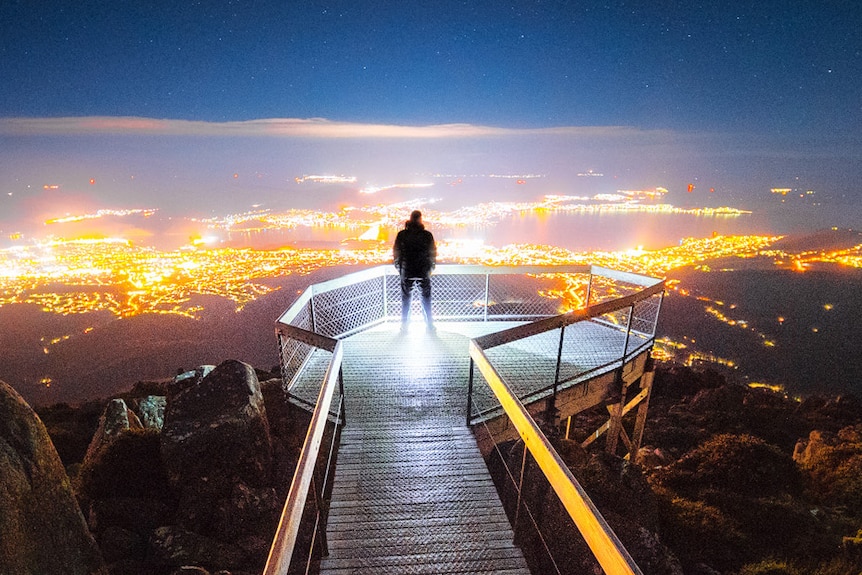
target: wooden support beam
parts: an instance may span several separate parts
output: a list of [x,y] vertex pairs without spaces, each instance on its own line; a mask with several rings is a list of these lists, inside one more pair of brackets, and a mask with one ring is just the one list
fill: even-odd
[[632,461],[637,461],[637,455],[641,445],[646,422],[649,403],[655,372],[653,371],[646,371],[641,378],[641,386],[642,390],[639,396],[643,396],[637,411],[636,419],[632,435],[633,444],[630,450]]
[[[610,419],[602,425],[585,440],[582,442],[581,447],[585,448],[595,441],[609,429],[611,420]],[[627,414],[645,398],[649,396],[649,389],[642,389],[632,400],[627,403],[623,410],[623,417]],[[609,411],[611,406],[607,406]]]
[[620,426],[620,437],[628,452],[626,457],[627,459],[631,452],[632,442],[627,433],[624,427]]
[[614,454],[616,453],[620,432],[622,429],[622,421],[623,403],[619,402],[608,406],[608,408],[611,413],[608,429],[605,450],[609,453]]

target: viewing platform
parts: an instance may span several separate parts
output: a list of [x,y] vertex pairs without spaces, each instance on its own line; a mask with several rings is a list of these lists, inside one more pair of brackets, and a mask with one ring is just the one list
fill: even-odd
[[[651,380],[649,357],[664,284],[652,278],[585,267],[484,269],[473,266],[448,266],[433,277],[435,332],[426,332],[414,297],[414,322],[406,334],[399,331],[400,295],[397,276],[386,268],[376,268],[313,286],[278,320],[277,329],[285,385],[289,400],[314,414],[265,573],[316,572],[325,574],[370,573],[531,573],[521,549],[515,543],[519,520],[510,521],[485,461],[499,441],[520,440],[546,475],[607,573],[640,573],[630,557],[562,463],[535,422],[555,423],[603,401],[610,402],[608,425],[595,431],[595,438],[607,433],[609,447],[615,449],[618,437],[630,452],[635,452],[642,432]],[[559,314],[560,301],[539,293],[568,282],[579,273],[589,311]],[[623,416],[638,406],[633,432],[624,431]],[[305,549],[298,548],[298,533],[306,533]]]

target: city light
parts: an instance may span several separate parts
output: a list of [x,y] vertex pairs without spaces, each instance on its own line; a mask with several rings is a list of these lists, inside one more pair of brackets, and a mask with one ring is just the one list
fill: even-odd
[[[779,269],[802,270],[828,265],[862,268],[862,244],[840,250],[788,252],[773,247],[782,236],[722,236],[682,239],[677,245],[655,250],[643,249],[574,252],[560,247],[540,244],[489,245],[478,239],[447,238],[447,231],[472,226],[491,226],[515,214],[580,210],[665,212],[734,217],[745,212],[731,208],[690,208],[683,210],[664,204],[640,204],[639,200],[660,197],[663,188],[652,191],[620,191],[621,200],[610,204],[589,204],[581,197],[550,195],[536,202],[492,202],[445,212],[434,210],[435,201],[430,199],[358,207],[346,206],[337,211],[293,210],[278,212],[259,210],[193,221],[199,230],[182,248],[163,250],[137,244],[122,237],[35,240],[0,250],[0,307],[17,303],[34,305],[46,312],[65,315],[107,312],[118,318],[149,314],[168,314],[198,319],[204,316],[209,295],[230,301],[237,312],[256,299],[280,289],[277,278],[293,274],[305,274],[329,266],[364,266],[389,264],[392,250],[385,231],[399,228],[411,210],[422,208],[438,233],[438,262],[495,266],[522,265],[593,265],[665,278],[673,270],[686,267],[705,273],[713,272],[712,263],[721,260],[724,271],[732,268],[733,262],[758,257]],[[225,233],[301,229],[337,230],[343,235],[356,234],[330,249],[295,248],[263,249],[225,247],[221,239]],[[764,347],[775,347],[775,340],[740,316],[735,304],[709,299],[670,279],[666,291],[672,297],[693,297],[701,301],[708,316],[733,328],[753,332]],[[559,302],[561,313],[586,307],[586,276],[548,275],[551,283],[539,294]],[[659,340],[656,346],[657,358],[674,357],[686,363],[707,362],[734,367],[733,361],[689,348],[685,344]],[[46,224],[71,222],[104,217],[151,216],[156,210],[99,210],[93,213],[47,220]],[[610,283],[597,285],[590,303],[596,303],[596,292],[603,298],[624,295],[621,287]],[[45,354],[74,334],[43,336],[42,345]],[[824,303],[823,310],[831,311],[834,304]],[[777,324],[782,325],[786,318],[778,317]]]
[[[238,311],[252,301],[277,289],[269,280],[289,274],[307,273],[326,266],[351,265],[378,265],[390,262],[391,250],[388,244],[371,243],[361,249],[302,249],[284,248],[275,250],[193,247],[164,251],[135,245],[120,238],[63,241],[59,240],[0,250],[0,305],[29,302],[53,313],[68,314],[106,310],[120,318],[146,313],[166,313],[197,317],[202,309],[195,296],[216,295],[232,301]],[[722,257],[748,258],[764,253],[778,236],[720,236],[715,238],[685,240],[677,246],[656,250],[597,251],[576,253],[562,248],[544,245],[520,244],[499,248],[476,241],[440,241],[438,249],[440,262],[489,265],[592,264],[664,278],[670,270]],[[567,310],[583,307],[584,288],[577,279],[561,278],[557,287],[547,293],[548,297],[560,298]],[[728,318],[713,307],[715,317],[732,325],[746,326],[746,321]],[[668,286],[682,295],[686,294],[676,284]]]

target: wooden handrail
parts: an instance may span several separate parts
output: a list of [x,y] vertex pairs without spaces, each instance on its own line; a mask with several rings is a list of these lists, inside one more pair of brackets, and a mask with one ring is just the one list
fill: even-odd
[[634,294],[596,304],[563,314],[541,319],[522,325],[488,334],[475,339],[481,349],[488,349],[551,330],[562,328],[575,323],[601,316],[605,314],[623,309],[662,292],[665,288],[665,280],[655,280],[656,283]]
[[547,439],[526,409],[493,367],[481,348],[472,340],[469,347],[470,356],[484,377],[522,439],[577,527],[595,557],[607,575],[642,575],[641,571],[587,494]]

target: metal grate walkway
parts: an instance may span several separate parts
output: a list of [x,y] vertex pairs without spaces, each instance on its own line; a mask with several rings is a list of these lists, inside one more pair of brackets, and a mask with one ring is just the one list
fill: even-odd
[[465,425],[466,393],[469,366],[468,337],[445,328],[428,335],[420,325],[411,326],[411,332],[402,336],[392,324],[345,339],[344,377],[348,423],[342,432],[327,531],[330,555],[321,562],[320,574],[374,573],[425,574],[465,573],[530,574],[521,551],[512,542],[514,536],[489,474],[471,433]]

